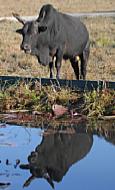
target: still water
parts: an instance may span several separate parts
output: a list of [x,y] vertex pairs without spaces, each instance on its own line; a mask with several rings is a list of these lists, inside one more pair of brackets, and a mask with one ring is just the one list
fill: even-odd
[[45,190],[50,190],[53,188],[61,190],[68,190],[73,189],[84,190],[115,190],[115,135],[111,136],[112,140],[108,140],[106,136],[105,137],[94,134],[79,131],[68,133],[64,132],[60,133],[46,133],[44,136],[44,130],[39,128],[32,128],[14,125],[5,124],[0,126],[0,183],[10,183],[10,185],[0,186],[0,189],[17,190],[22,190],[23,188],[29,190],[38,190],[36,189]]

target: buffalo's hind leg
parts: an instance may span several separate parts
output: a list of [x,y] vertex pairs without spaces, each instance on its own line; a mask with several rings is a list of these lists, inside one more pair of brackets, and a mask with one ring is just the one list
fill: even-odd
[[77,80],[79,80],[79,64],[77,60],[76,61],[76,57],[74,57],[70,59],[71,64],[75,74]]
[[80,55],[81,64],[81,68],[80,79],[81,79],[85,80],[86,78],[86,73],[87,63],[86,59],[84,55],[84,53]]
[[88,60],[90,51],[89,49],[90,47],[89,48],[90,44],[89,41],[86,46],[86,47],[83,52],[80,56],[81,64],[81,73],[80,78],[84,80],[86,80],[87,64]]
[[50,74],[50,78],[53,78],[53,59],[49,64]]

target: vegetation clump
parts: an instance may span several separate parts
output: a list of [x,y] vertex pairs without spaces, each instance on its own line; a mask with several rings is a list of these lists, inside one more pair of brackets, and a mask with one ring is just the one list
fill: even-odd
[[62,88],[58,88],[54,86],[41,86],[39,82],[35,82],[35,84],[33,84],[30,82],[29,84],[25,84],[27,83],[23,81],[18,84],[9,86],[8,88],[2,88],[1,92],[0,93],[0,112],[3,112],[7,110],[19,110],[26,109],[31,111],[34,110],[38,111],[42,111],[46,112],[51,110],[51,107],[55,102],[61,104],[68,106],[72,102],[77,100],[77,93],[67,88],[66,89]]
[[84,111],[89,117],[93,117],[95,116],[99,117],[100,116],[108,114],[107,115],[113,114],[113,113],[115,109],[115,91],[113,90],[103,89],[102,91],[98,91],[94,90],[92,92],[88,92],[84,93],[85,103]]
[[50,86],[41,86],[41,84],[37,81],[33,84],[32,82],[28,83],[22,81],[17,84],[13,85],[11,85],[5,89],[5,87],[1,89],[0,96],[0,112],[2,113],[8,111],[14,110],[18,111],[23,110],[27,110],[31,112],[36,111],[42,113],[47,113],[52,111],[52,105],[56,103],[57,104],[68,107],[73,110],[79,112],[88,116],[89,117],[98,117],[103,115],[107,115],[114,114],[115,110],[115,92],[114,90],[104,89],[100,91],[92,90],[94,91],[86,92],[82,92],[82,93],[71,89],[67,87],[66,88],[58,86],[58,87],[54,85]]

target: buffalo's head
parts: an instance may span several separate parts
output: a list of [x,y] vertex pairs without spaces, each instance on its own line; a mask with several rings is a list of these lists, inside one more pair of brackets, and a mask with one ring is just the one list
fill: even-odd
[[27,21],[26,21],[17,14],[13,13],[13,16],[24,26],[20,29],[16,30],[16,32],[22,35],[22,42],[20,46],[21,50],[22,50],[26,53],[33,55],[35,55],[38,59],[39,63],[40,63],[45,66],[46,65],[48,65],[50,61],[49,51],[48,44],[47,36],[44,32],[40,32],[39,27],[39,22],[37,20]]
[[42,178],[46,180],[47,180],[47,181],[51,186],[54,190],[54,185],[53,180],[48,171],[48,168],[45,166],[48,165],[44,162],[44,158],[43,160],[43,164],[41,167],[40,164],[42,161],[40,161],[40,159],[38,155],[38,152],[32,152],[30,156],[28,158],[29,164],[21,164],[20,167],[22,169],[26,169],[30,170],[31,175],[32,174],[25,182],[23,186],[24,187],[26,187],[30,185],[31,181],[35,179],[36,178]]
[[13,13],[13,15],[19,22],[23,24],[23,27],[20,29],[16,30],[16,32],[22,35],[23,39],[20,47],[22,47],[20,48],[26,52],[24,53],[29,53],[31,54],[34,49],[35,49],[37,41],[38,27],[38,22],[34,21],[35,20],[31,21],[27,21],[22,18],[17,14]]

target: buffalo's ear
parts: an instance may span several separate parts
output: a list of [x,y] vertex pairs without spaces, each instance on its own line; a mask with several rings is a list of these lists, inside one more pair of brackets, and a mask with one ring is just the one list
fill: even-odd
[[38,25],[39,32],[43,32],[47,30],[47,26],[41,26],[43,25],[39,26]]
[[22,29],[17,29],[16,32],[17,33],[22,35],[23,33]]
[[47,25],[42,22],[39,18],[39,16],[36,21],[38,24],[38,28],[39,32],[43,32],[47,30]]

